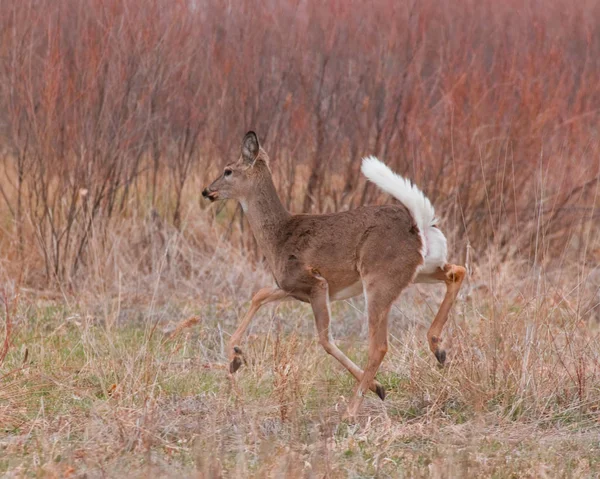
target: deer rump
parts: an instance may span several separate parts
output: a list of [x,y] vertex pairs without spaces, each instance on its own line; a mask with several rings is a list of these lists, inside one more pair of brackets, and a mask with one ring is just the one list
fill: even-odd
[[363,159],[361,171],[367,179],[375,184],[382,190],[391,195],[402,203],[408,209],[416,224],[421,238],[422,247],[420,252],[423,258],[423,263],[417,270],[417,274],[430,274],[447,264],[447,241],[444,235],[437,226],[438,222],[433,206],[430,201],[420,189],[408,180],[395,173],[386,165],[374,156],[370,156]]

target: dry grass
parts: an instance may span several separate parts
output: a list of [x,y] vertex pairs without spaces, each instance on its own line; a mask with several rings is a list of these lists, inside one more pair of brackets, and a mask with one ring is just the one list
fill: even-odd
[[[187,277],[166,260],[144,275],[123,273],[120,285],[56,300],[25,289],[12,319],[15,335],[4,365],[0,393],[0,470],[8,476],[98,477],[103,476],[312,477],[592,477],[600,473],[600,371],[599,310],[600,270],[565,265],[561,276],[537,272],[515,263],[480,262],[472,273],[445,335],[451,351],[451,364],[440,370],[426,346],[425,333],[443,290],[414,286],[405,292],[392,311],[390,351],[378,376],[389,392],[385,402],[370,394],[355,424],[339,421],[353,387],[353,380],[316,342],[312,314],[307,306],[295,302],[264,308],[253,323],[245,347],[249,361],[231,383],[226,368],[225,342],[247,306],[251,291],[271,280],[261,266],[252,271],[249,260],[225,242],[213,251],[192,250],[176,229],[164,231],[166,249],[158,256],[185,259]],[[334,336],[351,358],[364,363],[366,327],[361,299],[333,304]],[[219,240],[200,215],[188,224]],[[117,266],[127,272],[128,255],[122,254]]]

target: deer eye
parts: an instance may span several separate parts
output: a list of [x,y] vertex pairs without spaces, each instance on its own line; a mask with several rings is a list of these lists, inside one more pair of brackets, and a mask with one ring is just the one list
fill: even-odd
[[226,177],[231,176],[232,172],[232,170],[230,169],[225,169],[224,172],[224,176]]

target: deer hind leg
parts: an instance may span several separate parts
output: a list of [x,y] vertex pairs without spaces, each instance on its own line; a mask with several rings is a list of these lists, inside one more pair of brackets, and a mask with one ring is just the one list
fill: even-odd
[[429,276],[429,279],[446,282],[446,294],[434,319],[427,333],[427,339],[431,350],[441,365],[445,364],[446,356],[446,351],[440,347],[442,341],[441,334],[448,317],[449,312],[456,299],[462,283],[466,275],[466,270],[464,267],[450,264],[446,264],[443,268]]
[[[364,372],[341,351],[335,344],[330,332],[330,315],[328,285],[327,281],[317,273],[312,274],[318,282],[311,291],[310,300],[315,318],[319,341],[327,353],[339,361],[355,378],[359,383],[363,378]],[[385,400],[385,388],[378,382],[372,379],[366,387],[374,392],[379,396],[381,400]]]
[[379,287],[367,283],[366,287],[367,293],[369,335],[368,352],[368,361],[367,366],[346,412],[346,417],[355,417],[362,403],[364,394],[369,384],[373,381],[378,370],[388,350],[388,317],[391,306],[393,302],[399,294],[402,288],[389,287],[382,279]]
[[245,362],[242,351],[239,346],[239,342],[249,325],[251,321],[260,307],[267,303],[281,300],[287,297],[288,293],[278,288],[267,287],[260,290],[252,297],[250,308],[231,337],[228,343],[228,355],[230,362],[230,373],[235,373],[241,366]]

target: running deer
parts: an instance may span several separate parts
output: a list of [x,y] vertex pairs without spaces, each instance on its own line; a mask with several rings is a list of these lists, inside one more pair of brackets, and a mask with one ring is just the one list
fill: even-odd
[[[441,333],[466,273],[465,268],[447,263],[447,245],[445,236],[438,228],[433,206],[428,198],[414,185],[394,173],[374,156],[363,159],[362,172],[373,183],[399,200],[400,204],[362,207],[349,211],[318,215],[302,214],[293,216],[282,205],[273,183],[267,154],[260,146],[257,135],[250,130],[243,139],[240,159],[224,168],[222,175],[203,191],[202,195],[212,201],[230,199],[238,200],[246,215],[257,242],[274,276],[276,287],[261,288],[252,298],[250,308],[229,341],[230,372],[234,373],[242,364],[243,357],[239,344],[252,319],[262,305],[291,298],[310,303],[315,317],[319,343],[356,378],[358,385],[346,412],[349,417],[355,416],[361,404],[364,393],[369,389],[384,400],[386,390],[374,378],[388,349],[388,313],[403,289],[412,282],[423,283],[442,282],[446,284],[446,294],[427,334],[428,346],[442,366],[447,356],[441,345]],[[364,372],[335,345],[330,330],[330,301],[347,299],[364,293],[367,308],[369,332],[368,362]]]

